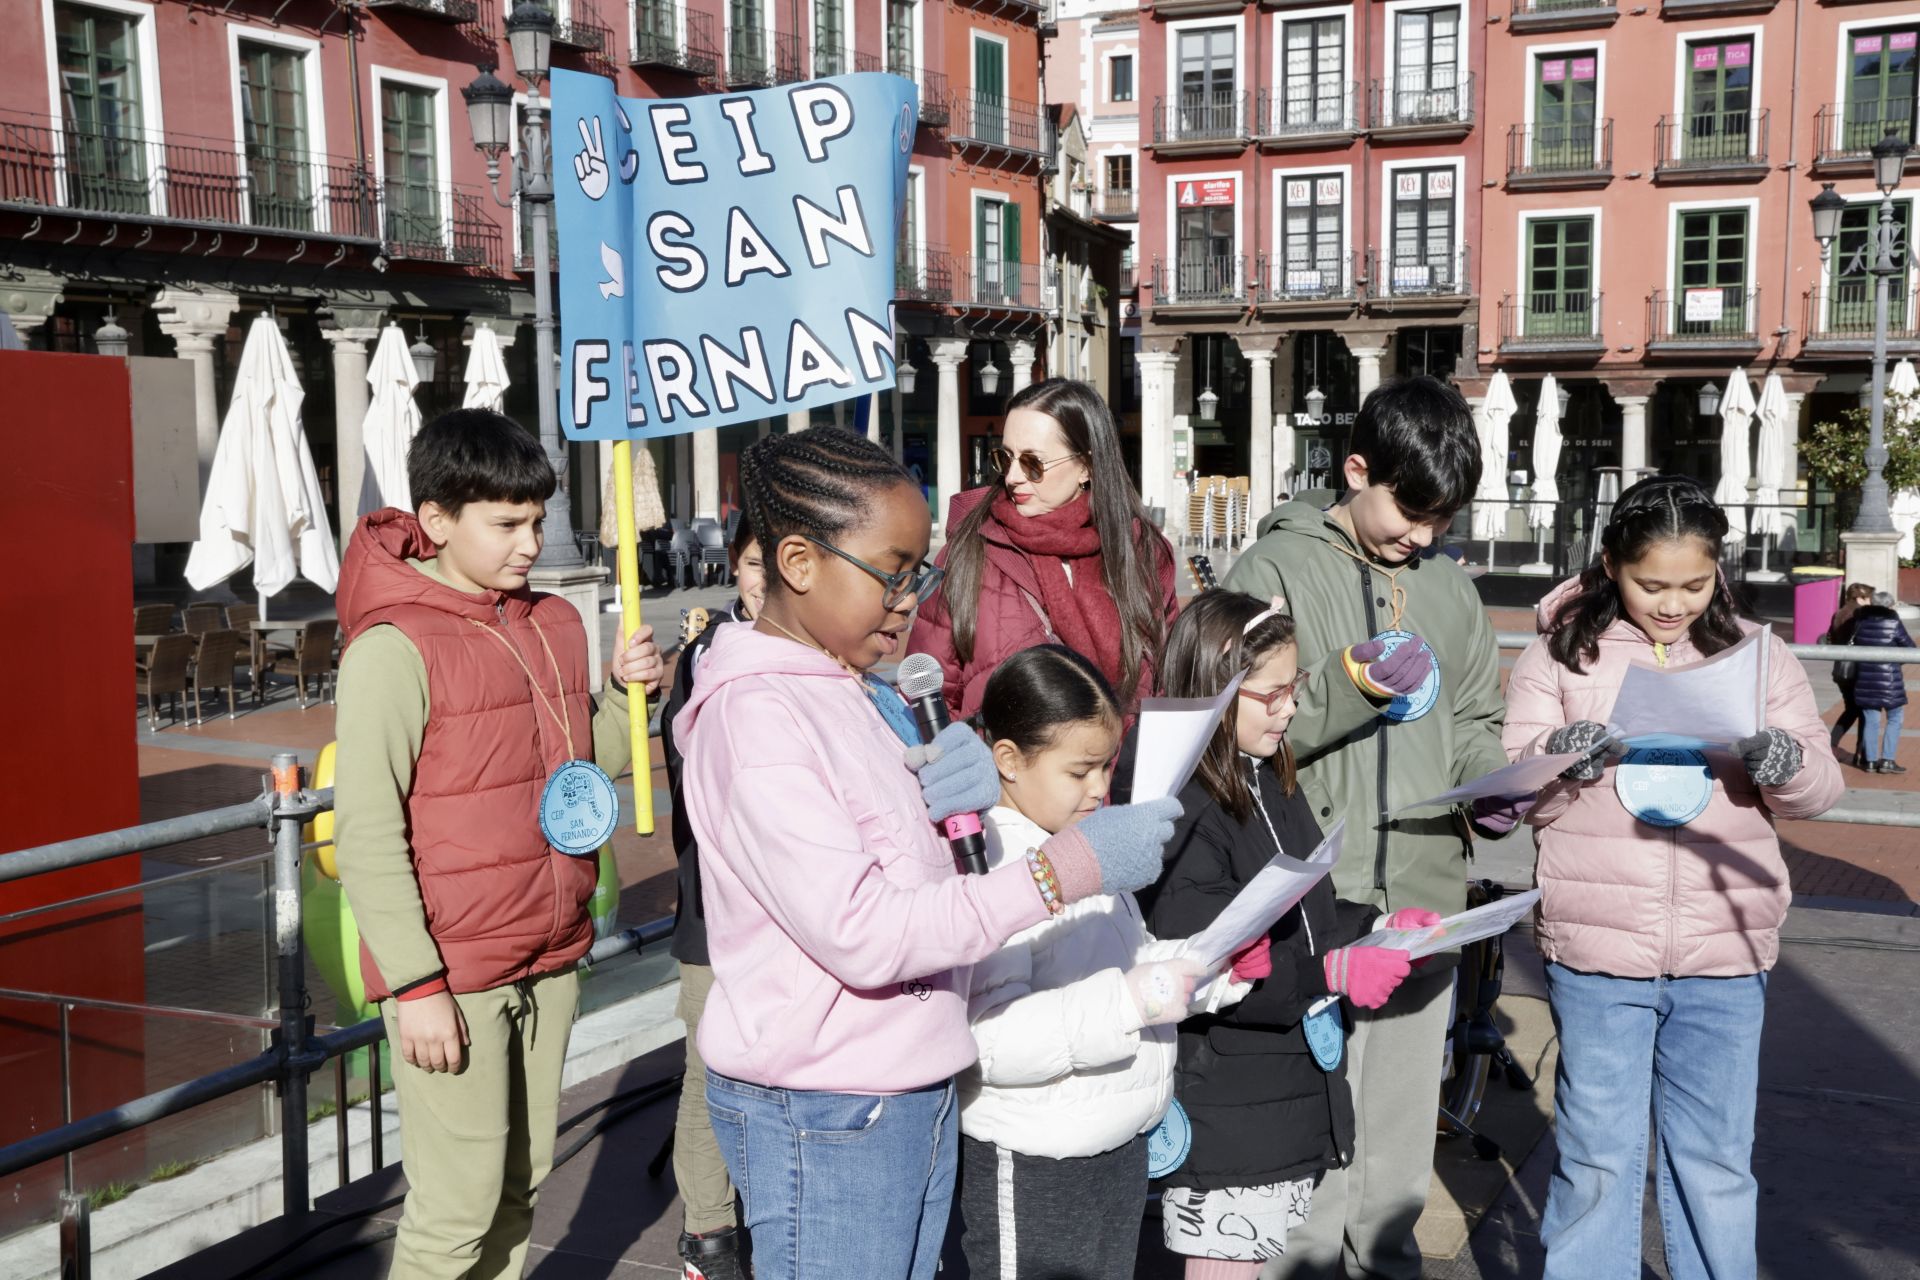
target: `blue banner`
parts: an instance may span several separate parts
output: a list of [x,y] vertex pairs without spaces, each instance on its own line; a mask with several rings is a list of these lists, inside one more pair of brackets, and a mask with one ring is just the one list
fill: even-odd
[[905,78],[868,72],[765,90],[669,100],[618,97],[604,76],[554,70],[552,127],[560,280],[561,424],[571,440],[642,439],[749,422],[862,396],[894,385],[895,248],[916,124],[917,88]]

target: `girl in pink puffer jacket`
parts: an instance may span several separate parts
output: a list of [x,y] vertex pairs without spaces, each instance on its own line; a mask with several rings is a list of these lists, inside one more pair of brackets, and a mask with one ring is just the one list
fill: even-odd
[[[1755,1275],[1756,1185],[1749,1169],[1765,989],[1790,893],[1774,820],[1816,816],[1836,802],[1844,786],[1804,671],[1781,640],[1772,637],[1764,729],[1723,752],[1612,755],[1604,726],[1630,663],[1687,666],[1730,647],[1758,625],[1743,618],[1714,558],[1729,528],[1725,514],[1692,478],[1658,475],[1623,492],[1602,535],[1603,559],[1542,601],[1541,634],[1516,662],[1508,689],[1504,743],[1511,757],[1577,750],[1596,752],[1543,790],[1527,819],[1536,829],[1541,899],[1538,934],[1560,1046],[1555,1105],[1558,1154],[1542,1225],[1549,1279],[1634,1280],[1641,1270],[1641,1212],[1650,1106],[1654,1119],[1668,1267],[1675,1280]],[[1691,802],[1633,813],[1622,799],[1656,762],[1670,780],[1695,791]]]

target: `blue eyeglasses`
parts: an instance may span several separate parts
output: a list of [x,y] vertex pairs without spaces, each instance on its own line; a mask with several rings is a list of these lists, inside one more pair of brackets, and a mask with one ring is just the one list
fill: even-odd
[[891,611],[910,596],[921,602],[932,592],[944,576],[944,569],[928,561],[914,568],[891,574],[881,570],[824,540],[807,535],[801,535],[808,541],[852,564],[881,583],[884,589],[883,605]]

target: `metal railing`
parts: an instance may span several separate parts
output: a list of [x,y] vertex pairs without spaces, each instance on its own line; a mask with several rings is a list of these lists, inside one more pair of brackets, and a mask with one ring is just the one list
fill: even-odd
[[456,24],[476,22],[479,17],[479,0],[367,0],[368,8],[397,8]]
[[1155,306],[1196,303],[1217,304],[1244,301],[1247,295],[1247,260],[1245,255],[1185,257],[1170,261],[1156,255],[1153,263],[1152,278]]
[[1767,165],[1770,110],[1745,109],[1662,115],[1656,125],[1656,173],[1670,171],[1691,171],[1762,166]]
[[1043,107],[1032,102],[974,91],[970,93],[954,93],[950,99],[951,139],[956,143],[1039,156],[1050,154],[1052,138]]
[[1399,72],[1392,80],[1376,79],[1371,82],[1370,121],[1374,129],[1415,128],[1424,126],[1471,125],[1473,118],[1474,74],[1448,67]]
[[952,255],[951,260],[955,277],[955,301],[967,305],[995,308],[1040,310],[1050,305],[1045,288],[1046,282],[1040,265],[971,255]]
[[953,297],[953,273],[950,255],[945,248],[902,241],[896,258],[895,283],[895,298],[904,301],[944,303]]
[[1648,344],[1687,344],[1714,345],[1758,343],[1754,317],[1759,313],[1760,290],[1733,286],[1684,287],[1676,292],[1654,291],[1648,298]]
[[1257,300],[1263,304],[1330,302],[1356,299],[1358,292],[1356,278],[1363,273],[1364,261],[1360,253],[1336,253],[1259,255],[1256,268]]
[[713,14],[694,10],[674,0],[640,0],[635,13],[629,64],[636,67],[657,67],[681,71],[700,77],[712,76],[722,56],[715,35]]
[[1581,176],[1609,176],[1612,171],[1613,120],[1606,120],[1564,124],[1510,126],[1507,142],[1507,176],[1509,181],[1537,178],[1563,178]]
[[1500,345],[1502,349],[1563,349],[1571,347],[1598,347],[1604,345],[1600,293],[1584,291],[1527,293],[1517,299],[1508,294],[1499,304]]
[[1890,130],[1910,145],[1914,139],[1915,101],[1909,97],[1901,100],[1885,101],[1876,99],[1825,104],[1816,114],[1815,145],[1815,164],[1855,161],[1868,162],[1871,158],[1871,147]]
[[558,12],[559,0],[547,0],[549,8],[556,14],[551,41],[555,45],[585,53],[604,54],[611,50],[613,43],[613,30],[602,21],[594,0],[565,0],[566,14]]
[[[342,1187],[350,1180],[346,1054],[369,1050],[368,1097],[371,1166],[384,1165],[380,1048],[386,1029],[378,1016],[345,1028],[322,1028],[308,1012],[307,961],[302,931],[302,825],[332,808],[333,792],[302,788],[295,754],[274,756],[270,788],[254,801],[0,855],[0,883],[8,883],[217,835],[264,828],[272,835],[272,854],[248,861],[270,861],[275,1014],[259,1017],[44,992],[0,988],[0,999],[56,1006],[60,1041],[62,1124],[0,1148],[0,1178],[55,1160],[63,1161],[61,1276],[86,1275],[89,1199],[74,1187],[72,1161],[76,1152],[185,1111],[269,1083],[279,1096],[282,1215],[298,1222],[311,1211],[308,1090],[310,1078],[332,1062],[335,1074],[336,1163]],[[77,1009],[126,1013],[270,1031],[269,1049],[242,1062],[77,1119],[71,1115],[71,1013]],[[602,938],[579,963],[585,968],[671,936],[672,920],[664,918]],[[231,862],[15,912],[9,921],[119,895],[151,892],[154,886],[233,868]]]
[[729,87],[766,87],[806,80],[804,50],[800,38],[792,33],[775,33],[770,36],[757,26],[730,28],[725,81]]
[[1110,220],[1134,219],[1138,216],[1138,191],[1133,189],[1108,188],[1099,192],[1095,198],[1093,209],[1096,216]]
[[1260,89],[1254,134],[1261,139],[1283,140],[1356,132],[1359,127],[1358,111],[1359,81],[1325,83],[1316,81],[1303,84],[1288,84],[1282,90]]
[[371,216],[373,183],[368,169],[348,158],[114,125],[87,126],[31,113],[0,112],[0,203],[32,207],[65,208],[105,215],[362,239],[378,238]]
[[1248,132],[1248,93],[1214,92],[1177,95],[1171,99],[1164,97],[1156,99],[1153,114],[1153,137],[1156,145],[1208,142],[1224,143],[1245,140]]
[[1378,290],[1383,296],[1400,298],[1466,296],[1470,290],[1470,250],[1464,246],[1456,251],[1415,251],[1380,254],[1380,271],[1374,273]]
[[1616,9],[1615,0],[1513,0],[1512,19],[1536,18],[1592,10],[1610,11]]
[[942,72],[925,68],[917,68],[904,64],[896,66],[890,62],[887,68],[890,72],[913,80],[920,86],[919,124],[924,127],[944,128],[949,125],[951,117],[951,100],[947,76]]
[[481,196],[466,187],[420,184],[389,178],[380,194],[380,224],[387,251],[394,258],[471,265],[497,265],[501,260],[502,232]]
[[[1803,294],[1804,318],[1802,331],[1808,343],[1829,342],[1851,344],[1871,344],[1874,334],[1874,286],[1871,278],[1846,280],[1815,286]],[[1888,299],[1888,337],[1892,342],[1920,342],[1920,292],[1891,288]]]

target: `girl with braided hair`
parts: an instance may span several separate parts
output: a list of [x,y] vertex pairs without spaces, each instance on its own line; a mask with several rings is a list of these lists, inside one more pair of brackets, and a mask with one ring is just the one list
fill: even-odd
[[1540,905],[1537,932],[1560,1049],[1555,1096],[1558,1154],[1542,1225],[1549,1280],[1624,1280],[1641,1274],[1641,1223],[1650,1104],[1655,1130],[1667,1264],[1675,1280],[1754,1275],[1757,1187],[1750,1171],[1759,1049],[1766,987],[1790,893],[1774,820],[1817,816],[1837,800],[1844,786],[1805,673],[1781,639],[1772,636],[1764,729],[1724,751],[1633,751],[1616,760],[1604,725],[1630,663],[1685,666],[1729,648],[1758,626],[1744,616],[1715,559],[1729,526],[1725,515],[1696,480],[1656,475],[1623,492],[1603,532],[1601,560],[1550,594],[1538,608],[1541,634],[1517,661],[1509,685],[1503,743],[1512,758],[1573,750],[1589,753],[1543,790],[1526,819],[1536,827]]
[[984,875],[963,877],[933,823],[993,806],[1001,790],[992,752],[963,724],[923,748],[906,702],[867,672],[898,651],[915,609],[940,576],[927,562],[930,520],[919,490],[883,450],[855,434],[825,427],[770,437],[748,448],[741,467],[749,518],[765,554],[767,596],[752,625],[723,627],[701,663],[699,683],[673,726],[683,753],[683,796],[697,843],[713,985],[698,1031],[711,1123],[734,1184],[742,1191],[758,1280],[845,1275],[870,1280],[932,1280],[948,1218],[959,1148],[953,1078],[977,1056],[967,1012],[966,970],[1010,938],[1089,896],[1130,892],[1155,880],[1178,800],[1100,809]]

